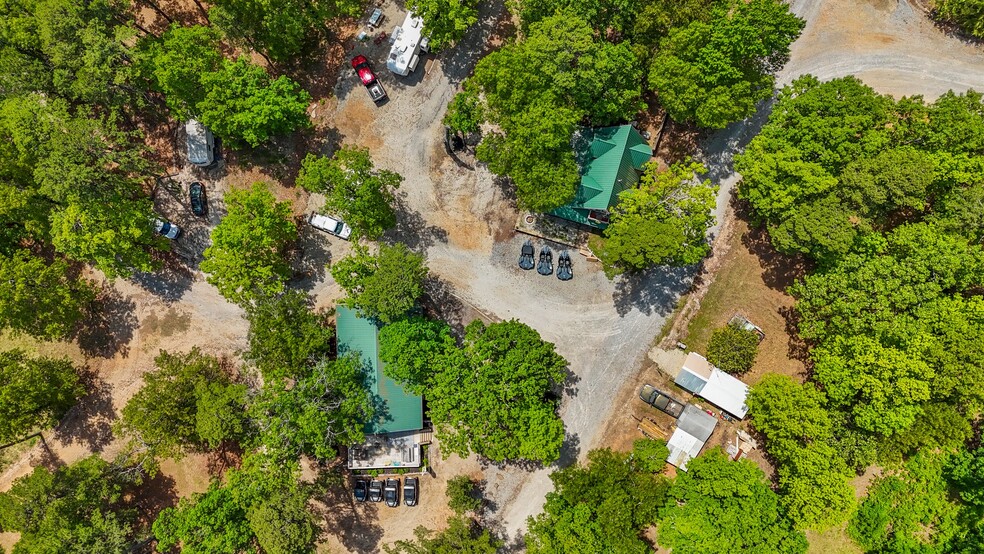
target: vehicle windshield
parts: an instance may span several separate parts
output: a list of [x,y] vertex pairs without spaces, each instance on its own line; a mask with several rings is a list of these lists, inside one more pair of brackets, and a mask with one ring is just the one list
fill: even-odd
[[334,233],[339,234],[341,234],[343,229],[343,224],[342,222],[338,222],[334,229]]

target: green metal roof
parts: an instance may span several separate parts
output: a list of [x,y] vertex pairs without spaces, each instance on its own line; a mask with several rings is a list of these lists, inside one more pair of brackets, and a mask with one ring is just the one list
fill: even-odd
[[618,202],[618,194],[635,186],[638,181],[644,166],[652,157],[652,151],[647,142],[636,129],[628,125],[600,128],[581,128],[575,135],[572,142],[581,174],[581,180],[574,200],[566,206],[551,213],[566,219],[572,219],[570,210],[585,211],[583,217],[574,220],[582,223],[588,210],[607,210]]
[[376,434],[418,430],[423,428],[423,410],[421,397],[409,393],[400,385],[383,373],[383,362],[379,359],[378,326],[370,320],[359,316],[356,311],[340,305],[336,310],[336,327],[337,343],[339,355],[358,351],[367,374],[366,379],[370,390],[376,398],[377,414],[373,421],[366,422],[365,429],[366,434]]

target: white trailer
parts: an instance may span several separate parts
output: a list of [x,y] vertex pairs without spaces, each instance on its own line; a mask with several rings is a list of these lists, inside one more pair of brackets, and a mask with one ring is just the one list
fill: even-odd
[[387,69],[398,75],[405,76],[414,71],[419,61],[421,54],[427,52],[428,40],[423,34],[423,20],[409,12],[403,24],[394,28],[390,39],[392,45],[387,62]]

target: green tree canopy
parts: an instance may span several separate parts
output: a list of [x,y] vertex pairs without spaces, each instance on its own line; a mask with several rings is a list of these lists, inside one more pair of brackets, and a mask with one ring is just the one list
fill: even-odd
[[5,443],[19,438],[33,429],[55,425],[85,392],[76,369],[70,360],[28,355],[23,350],[15,349],[0,352],[0,442]]
[[565,379],[566,360],[556,352],[553,344],[543,340],[535,330],[517,321],[508,321],[485,326],[478,320],[467,326],[462,350],[435,361],[440,364],[430,380],[429,408],[435,431],[446,451],[466,456],[470,450],[495,461],[525,459],[549,463],[558,458],[564,437],[563,423],[557,414],[558,402],[553,392]]
[[162,350],[155,359],[155,369],[144,375],[144,384],[123,408],[121,418],[117,424],[117,432],[129,438],[133,448],[146,453],[146,466],[152,468],[159,458],[181,458],[186,451],[216,448],[223,440],[235,440],[243,437],[245,430],[244,412],[246,399],[246,387],[232,382],[227,370],[219,359],[203,353],[196,347],[186,354],[172,354]]
[[155,89],[165,95],[166,102],[175,118],[182,120],[193,118],[198,114],[198,104],[204,100],[208,91],[203,84],[204,76],[220,71],[222,67],[223,57],[219,48],[221,35],[215,28],[200,26],[192,26],[188,27],[174,24],[159,39],[145,43],[141,68],[152,82]]
[[[587,23],[571,12],[565,10],[531,25],[525,38],[493,52],[480,61],[470,82],[480,91],[482,100],[479,110],[487,120],[497,125],[501,131],[486,136],[476,153],[496,173],[508,175],[516,184],[519,203],[530,210],[544,211],[560,206],[573,198],[578,181],[578,173],[570,140],[577,124],[608,125],[629,119],[642,108],[639,64],[626,44],[612,44],[599,37]],[[474,96],[466,83],[464,97]],[[533,74],[529,67],[537,67]]]
[[348,146],[344,146],[330,158],[308,154],[303,161],[296,181],[298,185],[312,192],[324,193],[326,197],[325,208],[341,217],[343,221],[351,225],[355,235],[374,240],[378,239],[385,231],[394,227],[396,223],[396,216],[393,206],[395,201],[394,190],[398,189],[403,180],[402,176],[392,171],[376,169],[369,155],[368,149]]
[[354,254],[338,261],[331,268],[332,278],[349,294],[344,303],[367,317],[386,323],[394,321],[412,309],[424,291],[423,284],[428,272],[423,256],[410,251],[405,245],[398,243],[394,245],[381,245],[376,256],[371,255],[363,248],[357,248]]
[[850,514],[854,501],[854,493],[848,481],[851,475],[844,458],[844,449],[835,446],[835,425],[826,409],[827,398],[811,384],[799,385],[786,375],[766,375],[750,392],[747,402],[753,425],[766,437],[765,448],[777,462],[781,499],[789,518],[800,528],[822,528],[843,522]]
[[338,446],[356,444],[364,440],[364,424],[372,418],[374,408],[365,380],[365,373],[357,356],[347,356],[334,360],[324,359],[315,365],[310,374],[300,379],[288,389],[286,383],[269,383],[251,403],[250,414],[258,430],[258,443],[277,459],[292,460],[303,454],[322,460],[329,460],[338,455]]
[[984,3],[980,0],[941,0],[935,4],[937,13],[941,18],[955,22],[968,33],[978,38],[984,38]]
[[326,326],[322,315],[313,310],[311,299],[302,291],[288,290],[276,296],[260,296],[246,310],[246,316],[250,323],[247,337],[249,345],[243,356],[260,370],[266,382],[284,378],[305,376],[317,361],[326,356],[331,350],[332,328]]
[[209,16],[213,23],[238,44],[246,46],[265,54],[271,59],[281,62],[289,62],[298,58],[306,49],[316,45],[318,33],[329,34],[325,21],[338,18],[358,17],[364,5],[357,0],[315,0],[301,3],[288,0],[216,0],[209,11]]
[[48,554],[55,553],[82,554],[86,552],[97,552],[109,554],[125,554],[131,551],[136,541],[136,511],[125,506],[124,495],[140,482],[140,473],[102,460],[97,454],[51,471],[41,465],[27,475],[16,479],[8,492],[0,493],[0,529],[22,533],[13,551],[24,554]]
[[759,340],[758,334],[751,330],[744,329],[738,325],[729,324],[713,332],[707,348],[707,359],[714,366],[734,374],[741,374],[751,369],[756,357]]
[[153,270],[154,266],[150,252],[167,248],[166,240],[154,234],[152,205],[143,186],[157,169],[146,159],[140,133],[119,131],[119,122],[112,117],[98,119],[70,114],[68,104],[57,98],[48,98],[40,94],[29,94],[5,99],[0,104],[0,135],[10,146],[0,158],[0,188],[5,204],[2,209],[6,223],[0,237],[0,251],[10,254],[26,241],[50,243],[60,253],[79,261],[92,262],[109,277]]
[[17,250],[10,258],[0,255],[0,273],[6,277],[0,281],[0,327],[9,329],[17,333],[25,333],[39,339],[64,339],[70,334],[96,296],[96,290],[91,282],[74,274],[66,262],[57,258],[48,263],[25,250]]
[[867,497],[852,518],[848,530],[849,535],[867,551],[892,552],[921,552],[946,551],[945,547],[957,530],[956,521],[958,506],[949,500],[948,485],[944,477],[944,467],[947,456],[922,450],[909,460],[903,469],[878,478],[869,489]]
[[660,42],[659,50],[651,65],[648,82],[658,92],[661,103],[675,120],[693,122],[702,127],[720,128],[753,114],[757,103],[771,97],[775,80],[773,74],[788,60],[790,44],[799,36],[805,22],[792,14],[787,4],[779,0],[752,0],[747,2],[728,2],[714,8],[710,22],[694,21],[685,27],[671,29],[668,36]]
[[408,0],[406,7],[408,11],[422,18],[424,22],[423,32],[429,39],[430,47],[435,50],[441,50],[452,45],[461,39],[467,30],[478,21],[477,0]]
[[101,106],[112,109],[123,109],[138,105],[141,97],[132,83],[132,44],[136,34],[128,3],[112,0],[98,0],[83,3],[66,0],[11,0],[0,5],[0,56],[4,60],[3,89],[6,94],[36,92],[57,96],[77,103]]
[[306,112],[311,96],[295,82],[284,75],[273,79],[264,68],[251,63],[247,58],[242,57],[235,61],[225,60],[219,71],[204,74],[200,79],[205,92],[204,98],[195,105],[200,121],[219,136],[234,144],[245,144],[254,148],[274,136],[288,133],[310,126],[310,121]]
[[384,372],[414,394],[423,394],[427,391],[429,382],[438,366],[435,362],[453,354],[457,347],[455,340],[448,325],[441,321],[416,316],[396,321],[381,328],[379,335],[380,360],[384,362]]
[[291,217],[291,206],[289,202],[278,202],[265,184],[257,182],[249,189],[234,189],[225,194],[227,214],[211,233],[212,245],[207,248],[200,266],[201,270],[209,274],[207,280],[216,287],[226,299],[247,306],[258,294],[275,295],[284,290],[284,283],[290,275],[290,269],[285,257],[288,247],[297,239],[297,228]]
[[710,252],[706,234],[715,219],[713,211],[715,205],[717,188],[708,181],[699,181],[695,175],[706,172],[704,167],[696,163],[673,164],[668,171],[660,172],[655,162],[647,165],[638,187],[626,190],[619,195],[619,201],[612,211],[611,223],[605,231],[605,243],[598,253],[607,274],[612,276],[627,270],[639,270],[656,265],[685,265],[696,264]]
[[577,464],[550,474],[555,490],[549,493],[542,514],[528,520],[529,531],[525,537],[527,549],[531,554],[558,554],[572,552],[613,552],[642,554],[650,551],[650,547],[640,536],[643,529],[656,522],[658,510],[666,503],[669,484],[665,478],[643,471],[638,471],[627,454],[602,449],[589,451],[586,465]]
[[448,480],[446,487],[446,493],[448,497],[448,506],[459,516],[471,511],[476,511],[482,506],[482,501],[478,484],[466,475],[459,475]]
[[780,504],[778,495],[772,491],[761,470],[750,460],[731,461],[718,447],[688,462],[687,471],[678,474],[668,495],[673,499],[661,512],[658,540],[660,545],[680,554],[713,552],[728,553],[805,553],[808,545],[805,536],[795,529]]

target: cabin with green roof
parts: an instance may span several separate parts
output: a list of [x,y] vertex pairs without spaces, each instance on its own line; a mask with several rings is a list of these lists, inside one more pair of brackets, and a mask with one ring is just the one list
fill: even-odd
[[423,426],[423,409],[421,397],[409,393],[400,385],[384,374],[383,370],[384,364],[379,358],[378,327],[373,321],[362,317],[354,310],[344,306],[337,306],[336,311],[336,331],[338,352],[340,356],[350,352],[358,352],[366,372],[367,383],[372,394],[376,397],[377,415],[372,421],[366,422],[365,431],[368,435],[420,430]]
[[633,127],[628,125],[599,128],[579,128],[572,140],[576,160],[580,169],[581,179],[574,199],[568,204],[549,212],[554,216],[602,230],[609,225],[609,210],[617,204],[619,193],[634,187],[640,179],[644,166],[652,157],[652,151],[646,139]]

